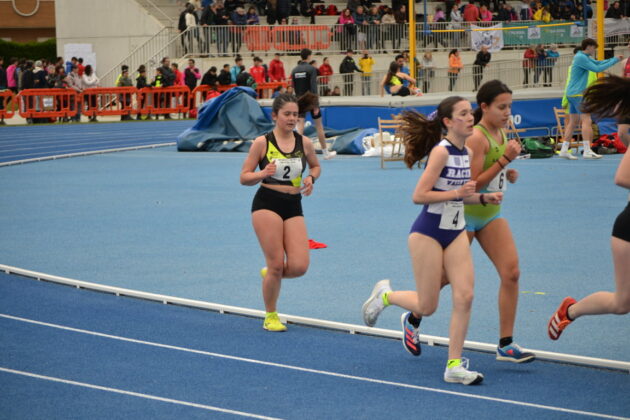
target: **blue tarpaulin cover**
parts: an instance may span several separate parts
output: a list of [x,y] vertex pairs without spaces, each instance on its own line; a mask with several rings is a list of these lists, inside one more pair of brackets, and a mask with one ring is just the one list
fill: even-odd
[[[177,145],[179,151],[248,151],[253,139],[268,132],[273,129],[274,123],[264,112],[262,108],[255,99],[256,93],[252,88],[239,86],[233,88],[206,102],[200,107],[197,120],[193,126],[179,135]],[[326,137],[335,137],[356,130],[356,128],[341,130],[324,129]],[[316,130],[314,126],[307,126],[304,131],[305,136],[316,137]]]

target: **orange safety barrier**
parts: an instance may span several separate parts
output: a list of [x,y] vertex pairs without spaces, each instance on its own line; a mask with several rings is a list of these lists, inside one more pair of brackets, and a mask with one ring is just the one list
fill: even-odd
[[16,105],[15,96],[12,91],[7,89],[8,90],[0,91],[0,119],[7,119],[12,118],[15,112]]
[[223,92],[228,90],[232,88],[238,86],[235,84],[232,84],[228,85],[219,85],[218,84],[217,89],[219,92]]
[[271,33],[271,43],[276,50],[289,51],[299,51],[304,48],[315,50],[329,49],[332,41],[332,34],[329,27],[324,25],[308,25],[306,26],[282,26],[274,27]]
[[187,113],[190,105],[190,96],[191,92],[187,86],[170,86],[168,87],[147,87],[140,90],[138,100],[138,106],[136,112],[140,114],[146,114],[153,115],[177,113]]
[[24,118],[67,118],[75,116],[79,108],[80,101],[80,97],[73,89],[27,89],[19,92],[17,96],[19,101],[19,115]]
[[207,85],[200,85],[194,89],[191,95],[189,107],[191,111],[196,110],[198,104],[200,104],[212,98],[220,95],[220,93],[212,87]]
[[134,105],[134,99],[137,93],[137,89],[133,87],[112,87],[110,88],[89,88],[80,93],[82,100],[82,114],[89,117],[115,115],[129,115],[137,113]]
[[270,42],[271,38],[271,28],[267,26],[252,25],[247,27],[243,35],[243,40],[250,51],[268,51],[271,46]]
[[281,86],[287,87],[288,83],[286,82],[268,82],[264,83],[258,84],[256,90],[259,98],[270,98],[275,90],[276,89]]

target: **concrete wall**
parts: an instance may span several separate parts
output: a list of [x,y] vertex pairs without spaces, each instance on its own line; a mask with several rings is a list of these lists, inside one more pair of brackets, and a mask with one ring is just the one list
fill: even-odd
[[96,71],[99,76],[104,74],[118,64],[136,48],[141,45],[161,30],[163,26],[134,0],[64,0],[55,2],[57,46],[57,52],[59,56],[63,56],[65,43],[81,43],[92,44],[92,50],[96,53],[97,67]]

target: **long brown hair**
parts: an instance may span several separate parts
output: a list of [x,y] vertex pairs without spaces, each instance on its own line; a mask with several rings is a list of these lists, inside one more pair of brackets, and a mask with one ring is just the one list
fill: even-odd
[[626,78],[612,75],[600,79],[588,88],[584,94],[582,104],[582,112],[594,114],[600,117],[605,118],[609,117],[624,118],[630,117],[630,78]]
[[430,119],[422,114],[414,110],[407,110],[402,112],[400,117],[401,125],[397,131],[405,146],[405,150],[404,161],[407,167],[411,169],[414,164],[429,154],[432,149],[441,139],[443,134],[447,129],[443,122],[443,118],[452,118],[453,110],[456,104],[466,99],[459,96],[452,96],[445,99],[438,105],[434,118]]

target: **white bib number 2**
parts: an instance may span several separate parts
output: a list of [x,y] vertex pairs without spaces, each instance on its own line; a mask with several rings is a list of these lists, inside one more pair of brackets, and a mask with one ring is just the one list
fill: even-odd
[[507,179],[506,175],[507,169],[502,169],[490,182],[487,187],[487,191],[492,192],[505,192],[507,189]]
[[296,178],[300,176],[302,172],[302,163],[301,158],[284,158],[280,159],[276,159],[275,162],[277,168],[275,173],[273,176],[274,179],[282,181],[291,181]]
[[463,201],[448,201],[444,203],[442,215],[440,221],[439,228],[445,230],[461,230],[465,227],[464,206]]

